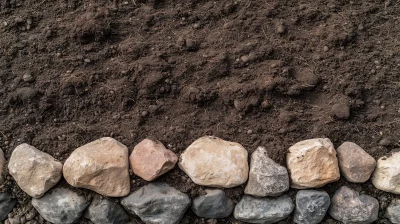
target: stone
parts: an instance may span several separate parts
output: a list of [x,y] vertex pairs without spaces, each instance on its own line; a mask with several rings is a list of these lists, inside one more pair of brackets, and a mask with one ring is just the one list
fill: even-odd
[[296,189],[317,188],[321,187],[329,183],[339,180],[340,176],[338,161],[336,156],[336,152],[332,143],[328,138],[317,138],[316,139],[312,139],[301,141],[290,147],[286,160],[291,180],[292,180],[291,187]]
[[55,188],[46,193],[43,197],[39,198],[32,198],[32,204],[33,206],[45,220],[55,224],[66,224],[75,223],[79,220],[83,213],[83,212],[90,203],[88,199],[78,194],[71,190],[64,188]]
[[249,180],[244,192],[247,194],[259,197],[272,196],[277,196],[281,194],[289,189],[289,178],[288,173],[286,168],[278,164],[268,157],[266,149],[262,147],[258,147],[253,153],[251,157],[250,169],[249,176]]
[[361,194],[345,186],[343,186],[337,190],[331,200],[331,206],[329,210],[330,216],[335,219],[344,223],[373,223],[378,218],[379,204],[378,200],[365,194]]
[[232,213],[235,206],[234,202],[229,198],[225,194],[222,190],[216,189],[206,189],[206,195],[199,196],[194,199],[192,205],[192,210],[197,216],[205,218],[214,218],[212,219],[221,218],[226,218]]
[[347,104],[343,103],[337,103],[332,106],[332,111],[333,115],[334,115],[339,119],[348,119],[350,116],[350,108]]
[[258,198],[248,195],[244,195],[240,202],[236,206],[234,210],[234,216],[237,220],[249,223],[261,223],[265,224],[274,223],[284,219],[288,217],[292,213],[294,206],[292,199],[285,195],[275,198]]
[[106,198],[102,198],[99,196],[95,196],[85,213],[85,217],[95,224],[123,224],[128,223],[130,219],[128,215],[121,205],[110,200]]
[[3,172],[5,164],[5,159],[4,154],[1,148],[0,151],[0,184],[1,186],[4,182],[5,181]]
[[376,160],[361,148],[361,147],[354,143],[350,142],[345,142],[337,148],[337,153],[339,165],[341,171],[344,177],[349,181],[355,183],[362,183],[367,181],[370,177],[375,168],[376,164]]
[[378,161],[374,172],[371,179],[374,186],[378,189],[388,192],[396,194],[400,194],[400,152],[394,152],[390,155],[381,157]]
[[151,181],[155,179],[174,168],[174,167],[178,160],[178,157],[171,151],[166,149],[164,145],[160,142],[156,140],[145,139],[135,146],[129,158],[131,168],[136,175],[142,178],[147,181]]
[[73,151],[70,156],[65,162],[63,170],[64,177],[69,184],[73,186],[92,190],[102,195],[112,197],[122,197],[128,195],[130,191],[129,162],[128,159],[128,150],[126,146],[114,139],[109,137],[104,137],[89,143],[78,148]]
[[399,224],[400,222],[400,199],[393,199],[386,209],[385,216],[387,218],[393,223],[395,224]]
[[226,141],[213,136],[206,136],[200,138],[195,141],[181,154],[179,163],[178,164],[181,169],[191,178],[193,182],[199,185],[214,187],[230,188],[238,186],[246,182],[248,177],[249,168],[248,163],[248,152],[243,146],[238,143]]
[[8,215],[13,209],[16,204],[16,200],[12,198],[6,193],[0,193],[0,222],[5,220],[6,218],[7,220]]
[[58,161],[48,154],[37,149],[33,146],[23,143],[15,148],[11,155],[8,165],[9,174],[14,178],[19,187],[31,197],[38,198],[58,183],[62,176],[62,163]]
[[164,183],[155,182],[157,183],[151,183],[143,187],[121,200],[121,203],[124,208],[133,215],[137,216],[144,222],[148,224],[177,224],[179,222],[190,205],[191,201],[187,195]]
[[300,224],[316,224],[321,222],[325,216],[327,212],[330,205],[330,198],[328,194],[323,191],[309,190],[300,190],[296,195],[296,206],[293,218],[293,222]]

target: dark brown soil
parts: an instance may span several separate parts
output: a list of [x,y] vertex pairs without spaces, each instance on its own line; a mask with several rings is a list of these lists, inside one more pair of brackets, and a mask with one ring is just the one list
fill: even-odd
[[[400,146],[400,3],[395,0],[334,1],[324,0],[309,1],[255,0],[204,1],[170,0],[83,1],[79,0],[2,0],[0,7],[0,146],[5,152],[7,160],[16,145],[26,142],[64,161],[75,148],[104,136],[112,136],[132,149],[143,138],[151,136],[161,141],[170,149],[179,154],[196,139],[204,135],[213,135],[242,144],[250,153],[259,145],[265,146],[274,160],[284,165],[288,147],[300,140],[319,137],[328,137],[338,146],[345,141],[355,142],[376,158]],[[376,190],[370,182],[363,184],[351,184],[343,179],[323,188],[331,194],[341,185],[347,185],[381,200],[380,222],[384,222],[382,215],[385,207],[394,195]],[[178,167],[159,179],[194,197],[205,189],[195,185]],[[30,199],[16,187],[9,175],[4,189],[19,199],[19,209],[30,203]],[[181,223],[214,223],[214,221],[197,218],[189,210]],[[225,190],[236,202],[241,198],[244,186]],[[133,191],[147,182],[133,176]],[[232,217],[217,223],[240,223]],[[326,223],[336,223],[327,216]],[[346,120],[347,111],[350,107],[350,116]],[[136,218],[133,223],[141,223]]]

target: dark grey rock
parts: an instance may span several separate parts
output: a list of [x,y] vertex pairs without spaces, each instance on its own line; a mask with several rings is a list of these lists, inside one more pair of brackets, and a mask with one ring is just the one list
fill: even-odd
[[68,224],[77,222],[82,215],[83,212],[90,202],[83,196],[81,196],[74,192],[68,189],[64,188],[55,188],[46,193],[43,197],[39,198],[33,198],[31,203],[44,219],[50,222],[57,224]]
[[351,223],[364,224],[373,223],[378,217],[379,204],[378,200],[365,194],[359,195],[359,193],[343,185],[333,196],[331,202],[331,206],[329,210],[329,214],[335,219],[344,223]]
[[320,223],[326,214],[330,205],[330,198],[328,194],[323,191],[309,190],[300,190],[296,196],[296,206],[294,215],[293,220],[295,223],[304,224],[315,224]]
[[288,196],[284,195],[277,198],[258,198],[246,195],[242,199],[236,206],[234,212],[234,217],[240,221],[251,223],[261,223],[265,224],[274,223],[284,219],[288,217],[292,212],[294,208],[294,205],[292,201]]
[[16,204],[16,200],[11,198],[7,193],[0,193],[0,221],[1,221],[5,220],[8,216],[8,215],[12,210]]
[[85,213],[85,217],[92,221],[95,224],[123,224],[129,222],[129,216],[120,204],[112,202],[112,201],[106,198],[101,198],[100,196],[96,196],[92,201]]
[[205,218],[225,218],[229,216],[233,211],[235,205],[231,199],[227,197],[223,191],[218,189],[214,190],[208,189],[204,191],[206,191],[207,195],[200,196],[194,199],[192,205],[192,210],[197,216]]
[[187,195],[164,183],[150,183],[133,193],[122,199],[121,203],[127,211],[141,218],[141,220],[149,224],[178,224],[191,202]]
[[392,223],[396,224],[400,224],[400,199],[393,199],[389,205],[386,210],[385,217],[387,217]]

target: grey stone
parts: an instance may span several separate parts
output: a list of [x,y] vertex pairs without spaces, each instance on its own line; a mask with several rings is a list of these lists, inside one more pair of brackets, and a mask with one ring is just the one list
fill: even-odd
[[373,223],[378,217],[379,204],[378,200],[374,198],[364,194],[361,195],[357,192],[343,185],[333,196],[331,202],[331,206],[329,210],[329,214],[335,219],[344,223],[351,223],[364,224]]
[[296,206],[294,215],[293,220],[295,223],[304,224],[315,224],[320,223],[326,214],[330,205],[330,198],[328,194],[323,191],[309,190],[300,190],[296,196]]
[[5,164],[5,159],[4,154],[1,148],[0,149],[0,185],[2,185],[3,184],[5,180],[3,174],[3,172]]
[[65,224],[76,223],[82,215],[84,210],[88,206],[90,202],[83,196],[81,196],[74,192],[68,189],[64,188],[55,188],[46,193],[43,197],[39,198],[33,198],[31,203],[44,219],[55,224]]
[[400,199],[393,199],[389,205],[386,210],[385,217],[387,217],[392,223],[396,224],[400,224]]
[[234,217],[240,221],[251,223],[259,223],[268,224],[277,222],[286,218],[291,214],[294,208],[294,205],[292,201],[288,196],[284,195],[277,198],[258,198],[246,195],[241,199],[241,200],[236,206],[234,212]]
[[250,169],[249,176],[249,180],[247,185],[245,189],[245,194],[247,194],[259,197],[272,196],[277,196],[281,194],[289,189],[289,176],[286,168],[278,164],[268,157],[266,149],[262,147],[258,147],[254,152],[251,157]]
[[235,205],[231,199],[227,197],[223,191],[218,189],[213,190],[209,189],[206,189],[206,195],[200,196],[194,199],[192,205],[192,210],[197,216],[205,218],[225,218],[229,216],[233,211]]
[[16,200],[11,198],[7,193],[0,193],[0,221],[1,221],[5,220],[8,216],[8,215],[12,210],[16,204]]
[[151,183],[141,188],[135,192],[122,199],[121,203],[127,211],[134,215],[136,215],[143,221],[148,224],[178,224],[191,202],[188,196],[165,183],[155,183]]
[[106,198],[101,198],[100,196],[96,196],[92,201],[85,213],[85,217],[92,221],[95,224],[123,224],[129,222],[129,216],[120,204],[112,202],[112,201]]

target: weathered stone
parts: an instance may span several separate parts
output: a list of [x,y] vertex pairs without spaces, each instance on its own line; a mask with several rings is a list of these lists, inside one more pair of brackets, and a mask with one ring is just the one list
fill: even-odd
[[379,204],[378,200],[365,194],[359,195],[359,193],[343,185],[333,196],[331,202],[331,206],[329,210],[329,214],[335,219],[344,223],[359,223],[365,224],[372,223],[378,218]]
[[248,177],[249,168],[247,158],[248,160],[248,154],[245,148],[238,143],[226,141],[216,137],[210,136],[206,136],[196,140],[181,154],[179,163],[178,164],[181,169],[197,184],[207,186],[229,188],[237,186],[245,183]]
[[337,103],[339,104],[334,104],[332,107],[332,112],[337,118],[342,119],[348,119],[350,116],[350,108],[347,104],[343,103]]
[[393,199],[389,205],[386,209],[385,216],[386,217],[393,223],[395,224],[399,224],[400,222],[400,199]]
[[261,223],[265,224],[274,223],[284,219],[288,217],[292,212],[294,208],[294,205],[292,201],[288,196],[284,195],[277,198],[258,198],[246,195],[244,195],[240,202],[236,206],[234,212],[234,217],[240,221],[251,223]]
[[266,149],[262,147],[258,147],[254,152],[251,157],[250,169],[249,176],[249,180],[247,185],[245,189],[245,194],[261,197],[270,196],[277,196],[281,194],[289,189],[289,178],[288,173],[286,168],[278,164],[268,157]]
[[41,151],[30,145],[25,143],[16,147],[12,153],[11,157],[8,164],[9,173],[15,180],[20,188],[30,196],[36,198],[40,197],[51,188],[58,183],[62,176],[62,163],[56,160],[50,155]]
[[84,210],[88,206],[90,202],[83,196],[81,196],[74,192],[68,189],[62,188],[55,188],[48,192],[42,197],[37,199],[36,198],[32,199],[32,204],[44,219],[50,222],[57,224],[68,224],[77,222],[82,215]]
[[96,196],[92,201],[85,214],[85,217],[95,224],[123,224],[128,223],[130,219],[128,215],[120,204],[113,202],[109,199]]
[[330,205],[330,197],[326,192],[313,190],[300,190],[296,196],[296,207],[293,219],[294,222],[300,224],[315,224],[320,223],[323,219]]
[[333,145],[329,139],[325,138],[318,138],[316,139],[310,139],[299,142],[289,148],[289,152],[286,159],[288,168],[292,182],[291,187],[299,189],[312,188],[318,188],[335,181],[339,180],[340,175],[337,158],[336,157],[336,152]]
[[164,183],[151,183],[122,199],[121,203],[127,211],[134,215],[139,216],[143,222],[150,224],[178,224],[191,202],[187,195]]
[[0,184],[1,186],[4,182],[5,181],[3,172],[5,164],[5,159],[4,154],[1,148],[0,151]]
[[11,198],[7,193],[0,193],[0,222],[5,220],[8,216],[8,215],[12,210],[16,204],[16,200]]
[[345,142],[337,148],[337,153],[340,170],[347,180],[354,183],[362,183],[367,181],[370,177],[375,168],[376,164],[376,160],[361,148],[361,147],[354,143],[350,142]]
[[374,186],[379,189],[383,191],[390,192],[396,194],[400,194],[400,152],[394,152],[389,156],[385,156],[380,158],[377,162],[376,167],[371,179]]
[[166,149],[164,145],[160,142],[155,140],[145,139],[135,146],[129,158],[131,168],[136,175],[142,178],[147,181],[151,181],[169,171],[174,167],[178,160],[178,157],[171,151]]
[[79,187],[92,190],[102,195],[113,197],[119,197],[126,196],[130,191],[129,165],[128,156],[128,150],[126,146],[114,139],[109,137],[105,137],[94,141],[75,149],[70,156],[65,162],[63,170],[64,177],[69,184],[75,187]]
[[197,216],[205,218],[226,218],[231,214],[233,210],[235,205],[231,199],[227,197],[223,191],[218,189],[205,189],[207,194],[198,197],[193,200],[192,206],[192,210]]

